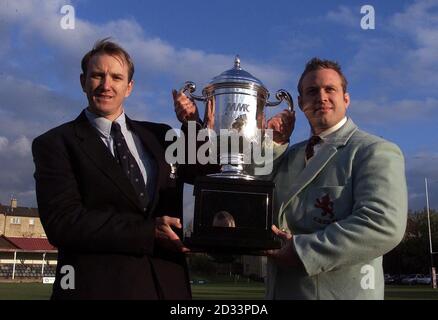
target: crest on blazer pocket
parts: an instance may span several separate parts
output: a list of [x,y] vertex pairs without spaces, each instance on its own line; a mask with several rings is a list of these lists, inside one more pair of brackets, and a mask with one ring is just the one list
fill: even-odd
[[343,194],[347,191],[344,186],[332,186],[328,187],[318,187],[310,189],[307,196],[307,206],[306,213],[314,224],[315,222],[318,226],[323,227],[344,218],[348,211],[348,206],[345,201],[341,201]]
[[320,198],[317,198],[315,204],[314,202],[314,207],[320,209],[321,209],[321,218],[315,217],[313,217],[313,220],[318,223],[325,224],[329,224],[334,222],[338,220],[335,218],[334,209],[334,203],[330,197],[330,196],[327,192],[325,195]]

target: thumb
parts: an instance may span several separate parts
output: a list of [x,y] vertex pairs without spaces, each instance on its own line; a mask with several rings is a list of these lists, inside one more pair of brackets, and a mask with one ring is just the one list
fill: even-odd
[[286,232],[279,229],[274,225],[272,225],[271,229],[275,234],[284,240],[288,240],[292,238],[292,236],[291,234]]

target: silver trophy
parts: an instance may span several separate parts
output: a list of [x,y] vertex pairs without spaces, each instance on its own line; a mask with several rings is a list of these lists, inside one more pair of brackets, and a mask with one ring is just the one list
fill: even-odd
[[251,165],[250,151],[244,149],[244,145],[251,147],[256,144],[264,144],[265,122],[265,107],[273,107],[279,105],[283,100],[287,102],[289,111],[293,111],[293,101],[291,96],[286,90],[277,90],[276,95],[277,102],[268,102],[269,92],[260,80],[241,68],[240,57],[236,56],[233,68],[215,77],[202,91],[202,96],[195,95],[196,85],[192,81],[187,81],[181,91],[189,95],[192,99],[204,102],[205,106],[204,119],[203,123],[205,128],[213,129],[219,138],[223,138],[225,133],[238,135],[243,142],[239,150],[219,154],[219,163],[221,167],[221,173],[212,176],[252,180],[256,178],[244,171],[244,164]]
[[291,95],[285,90],[276,91],[276,102],[269,102],[269,92],[260,80],[241,68],[240,60],[237,55],[232,69],[226,71],[214,78],[202,91],[202,96],[195,95],[196,87],[194,83],[188,81],[181,90],[189,95],[192,99],[205,102],[205,108],[203,126],[212,130],[219,141],[231,133],[239,137],[239,148],[226,148],[224,152],[220,149],[218,156],[222,172],[197,178],[194,185],[195,207],[192,234],[184,239],[185,244],[194,250],[212,253],[241,254],[259,254],[265,250],[281,247],[281,241],[270,231],[273,220],[273,199],[275,186],[273,182],[259,179],[249,173],[251,164],[250,154],[245,149],[245,145],[251,148],[256,144],[263,144],[265,135],[265,107],[277,106],[283,101],[287,102],[289,110],[293,112],[293,101]]

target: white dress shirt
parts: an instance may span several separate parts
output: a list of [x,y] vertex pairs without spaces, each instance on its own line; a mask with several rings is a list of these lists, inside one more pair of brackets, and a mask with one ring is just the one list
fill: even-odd
[[[121,127],[121,131],[127,144],[128,148],[138,165],[143,177],[149,197],[152,199],[155,190],[157,166],[154,159],[144,147],[139,137],[132,131],[128,129],[124,112],[115,120]],[[111,133],[112,122],[104,117],[95,114],[86,109],[85,108],[85,113],[88,119],[94,128],[96,128],[101,139],[110,151],[113,156],[115,155],[114,148],[114,142]]]
[[[322,145],[325,141],[325,138],[329,135],[335,132],[341,128],[347,121],[347,117],[345,117],[335,125],[324,131],[319,134],[318,136],[322,139],[320,143],[316,144],[314,147],[314,156],[307,160],[306,158],[306,164],[310,161],[316,156]],[[311,135],[312,136],[313,136],[312,132]]]

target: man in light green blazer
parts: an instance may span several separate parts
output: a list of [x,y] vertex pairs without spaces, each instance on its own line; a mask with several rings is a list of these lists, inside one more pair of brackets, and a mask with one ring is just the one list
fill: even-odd
[[272,230],[284,240],[283,248],[267,252],[269,257],[266,298],[271,299],[384,299],[384,282],[382,264],[382,257],[400,242],[404,234],[407,216],[407,193],[403,155],[399,148],[394,144],[360,130],[346,114],[350,99],[347,89],[347,82],[338,63],[315,58],[308,62],[298,85],[299,92],[298,103],[310,123],[312,138],[292,146],[282,156],[272,176],[276,186],[276,226]]

